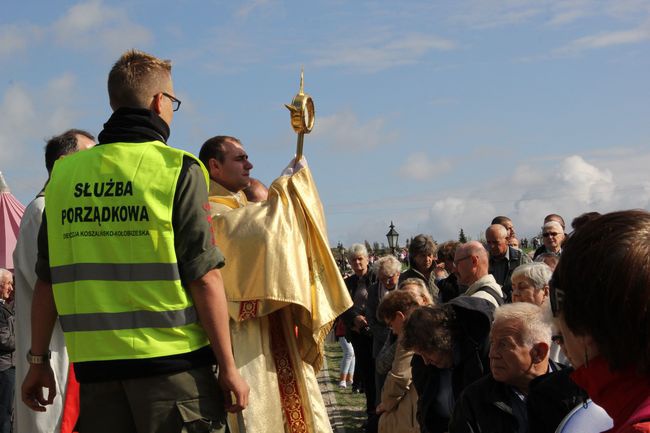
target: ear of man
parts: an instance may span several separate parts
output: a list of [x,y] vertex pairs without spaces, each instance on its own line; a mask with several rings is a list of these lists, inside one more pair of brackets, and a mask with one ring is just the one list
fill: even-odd
[[544,342],[540,342],[536,344],[531,348],[531,358],[534,363],[539,363],[543,361],[547,356],[549,352],[549,345]]
[[161,93],[156,93],[158,94],[154,95],[153,99],[150,105],[150,109],[159,115],[162,113],[162,107],[164,95]]

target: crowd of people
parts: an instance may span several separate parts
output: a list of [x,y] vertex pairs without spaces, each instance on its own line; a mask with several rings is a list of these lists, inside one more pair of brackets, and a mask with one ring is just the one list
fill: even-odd
[[485,243],[450,241],[437,245],[430,236],[419,234],[409,243],[407,270],[392,254],[377,258],[370,268],[367,247],[356,243],[347,250],[352,274],[343,281],[327,242],[322,205],[305,160],[293,158],[269,188],[249,177],[253,166],[240,140],[222,134],[206,140],[195,155],[167,146],[172,120],[181,103],[174,91],[169,61],[132,49],[119,58],[108,75],[108,96],[113,113],[98,136],[73,128],[46,142],[47,184],[27,208],[20,227],[12,272],[0,268],[0,432],[140,432],[326,433],[332,430],[316,376],[323,363],[323,342],[333,326],[344,353],[337,385],[365,394],[366,432],[552,432],[579,406],[604,408],[615,432],[650,432],[650,213],[641,210],[586,214],[573,220],[570,235],[560,215],[550,214],[542,222],[542,242],[531,255],[520,250],[512,220],[500,215],[486,225]]
[[[506,216],[496,216],[485,229],[485,243],[448,241],[438,245],[427,234],[416,235],[408,246],[408,268],[402,270],[399,261],[391,255],[378,258],[371,266],[366,246],[354,243],[346,253],[353,273],[345,279],[354,305],[339,318],[337,336],[345,353],[339,385],[364,393],[367,417],[364,427],[366,433],[439,433],[514,432],[597,431],[628,432],[650,431],[650,216],[650,212],[638,210],[602,214],[591,212],[574,219],[569,234],[561,215],[548,214],[541,223],[543,244],[527,252],[516,247],[514,223]],[[587,424],[570,431],[570,420],[578,417],[578,409],[605,410],[607,415],[597,416],[589,412]]]

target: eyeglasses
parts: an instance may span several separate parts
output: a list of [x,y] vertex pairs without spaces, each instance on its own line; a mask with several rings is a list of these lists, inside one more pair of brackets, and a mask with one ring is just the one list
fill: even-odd
[[550,236],[555,237],[559,235],[559,233],[555,232],[546,232],[541,235],[544,237],[548,237]]
[[398,272],[393,275],[389,276],[385,276],[384,278],[379,278],[380,281],[386,285],[393,283],[394,283],[394,279],[395,277],[400,275],[399,272]]
[[172,107],[174,112],[178,111],[180,107],[182,101],[173,96],[167,93],[163,92],[161,92],[161,93],[172,101]]
[[457,266],[460,262],[465,260],[471,257],[472,257],[472,255],[468,255],[453,261],[454,265]]
[[552,277],[549,282],[550,304],[553,316],[556,318],[562,309],[565,294],[563,290],[557,287],[555,280]]

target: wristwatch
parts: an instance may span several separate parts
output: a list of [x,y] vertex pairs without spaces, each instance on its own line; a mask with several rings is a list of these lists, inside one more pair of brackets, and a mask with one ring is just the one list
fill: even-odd
[[29,364],[44,364],[48,363],[51,358],[51,352],[49,349],[46,354],[40,355],[36,355],[32,354],[31,350],[29,350],[26,356],[27,360]]

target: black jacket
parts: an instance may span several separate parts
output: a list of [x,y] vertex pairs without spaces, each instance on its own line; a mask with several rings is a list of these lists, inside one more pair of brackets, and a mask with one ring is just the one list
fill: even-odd
[[[359,315],[367,316],[367,298],[366,302],[360,306],[354,305],[344,312],[341,316],[349,332],[354,324],[354,318]],[[344,280],[349,293],[352,300],[354,300],[359,280],[355,273]],[[360,278],[366,281],[365,282],[366,287],[369,291],[371,285],[375,282],[376,278],[373,273],[369,270],[365,275]]]
[[[458,401],[461,393],[467,386],[489,373],[489,333],[493,317],[494,305],[485,299],[467,296],[460,296],[453,299],[447,304],[452,306],[456,315],[456,321],[460,331],[454,342],[454,357],[451,375],[452,391],[454,401]],[[411,362],[413,381],[418,393],[418,420],[422,432],[431,433],[446,432],[449,419],[440,415],[435,412],[435,402],[440,391],[440,378],[441,370],[433,366],[426,366],[421,357],[416,355]]]
[[528,425],[522,427],[513,413],[513,404],[518,398],[508,385],[497,381],[490,375],[483,378],[466,388],[456,406],[449,427],[449,433],[515,433],[521,431],[540,433],[553,433],[564,417],[587,395],[569,379],[570,368],[561,370],[562,366],[551,361],[553,372],[540,376],[532,380],[529,385],[529,392],[525,405],[527,413]]
[[10,306],[2,302],[0,305],[0,371],[7,370],[15,365],[14,355],[15,347],[14,313],[10,307]]
[[[519,266],[523,264],[532,262],[532,260],[524,253],[520,250],[512,247],[508,247],[508,253],[509,259],[507,265],[507,269],[505,277],[502,281],[497,280],[497,283],[501,285],[507,303],[511,302],[512,287],[511,276],[514,270]],[[489,259],[489,273],[495,275],[493,271],[493,266],[495,266],[495,261],[491,256]]]

